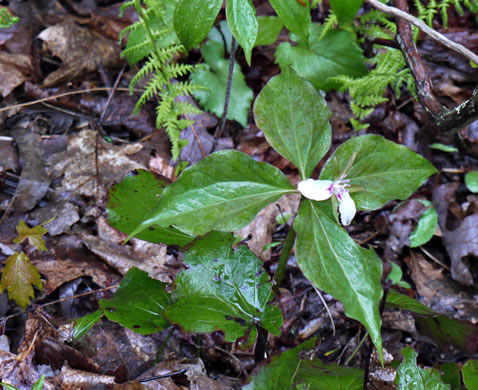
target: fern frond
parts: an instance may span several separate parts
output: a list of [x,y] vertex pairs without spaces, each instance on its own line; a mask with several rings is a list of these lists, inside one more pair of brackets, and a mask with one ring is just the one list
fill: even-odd
[[155,73],[148,83],[146,85],[144,91],[138,100],[134,109],[134,114],[139,113],[140,109],[147,101],[152,99],[155,95],[159,95],[165,84],[162,75]]
[[338,19],[336,15],[334,14],[332,10],[330,10],[330,12],[322,26],[322,30],[320,35],[318,39],[319,41],[322,40],[325,35],[331,30],[335,28],[338,24]]

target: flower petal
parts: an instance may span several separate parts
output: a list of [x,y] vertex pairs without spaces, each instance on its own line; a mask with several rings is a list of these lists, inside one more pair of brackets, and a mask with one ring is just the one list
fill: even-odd
[[339,205],[339,209],[341,222],[343,226],[347,226],[350,224],[356,213],[356,209],[355,204],[349,193],[345,191],[341,194],[342,200],[342,201]]
[[308,179],[298,183],[298,191],[304,196],[309,199],[318,201],[322,201],[330,198],[332,194],[332,189],[334,182],[329,180],[320,180]]

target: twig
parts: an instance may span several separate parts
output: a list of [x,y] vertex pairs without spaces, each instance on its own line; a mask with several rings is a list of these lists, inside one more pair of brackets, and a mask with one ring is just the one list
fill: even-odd
[[319,297],[330,319],[333,332],[333,336],[335,336],[336,330],[334,322],[334,320],[326,302],[325,301],[319,289],[314,286],[313,287],[315,291]]
[[[0,112],[18,108],[21,108],[37,104],[42,102],[54,100],[59,98],[78,94],[82,94],[94,92],[107,91],[111,91],[113,88],[101,87],[93,88],[74,91],[67,92],[32,101],[30,102],[13,105],[0,108]],[[128,92],[131,91],[127,88],[118,88],[115,90],[120,91]],[[136,91],[142,91],[134,89]]]
[[425,33],[452,50],[454,50],[475,63],[478,64],[478,56],[462,45],[452,41],[436,31],[420,20],[406,12],[394,7],[388,6],[382,3],[378,0],[366,0],[366,2],[375,8],[385,13],[405,20],[408,22],[413,24]]
[[112,89],[109,94],[107,101],[103,110],[100,117],[100,122],[102,122],[107,110],[114,95],[120,80],[124,72],[126,65],[123,65],[123,66],[116,79]]
[[[232,37],[231,44],[231,50],[229,60],[229,67],[227,84],[225,97],[224,110],[221,120],[216,130],[214,135],[215,143],[216,145],[217,140],[222,134],[224,130],[226,119],[228,112],[229,105],[230,99],[230,94],[232,86],[232,82],[235,60],[236,46],[236,41],[234,37]],[[214,152],[214,146],[213,149]]]

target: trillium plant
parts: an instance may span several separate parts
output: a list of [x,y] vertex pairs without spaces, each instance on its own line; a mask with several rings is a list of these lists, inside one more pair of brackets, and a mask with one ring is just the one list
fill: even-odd
[[[215,152],[184,171],[175,182],[167,186],[155,202],[153,211],[135,221],[135,226],[122,230],[135,237],[182,246],[198,237],[214,231],[233,232],[249,224],[261,209],[282,197],[300,193],[302,197],[298,211],[285,242],[281,261],[286,263],[293,243],[297,264],[313,285],[342,302],[347,316],[363,324],[380,354],[382,350],[380,304],[383,293],[381,282],[382,262],[372,249],[361,247],[350,236],[344,227],[353,223],[356,213],[380,209],[389,201],[407,198],[423,184],[436,170],[426,159],[405,147],[373,134],[352,137],[336,149],[325,162],[317,179],[312,177],[319,163],[330,151],[332,135],[329,119],[330,112],[324,99],[312,84],[300,77],[291,68],[285,68],[281,74],[271,79],[258,96],[254,105],[255,121],[272,147],[285,158],[296,166],[300,176],[299,186],[294,186],[280,170],[270,164],[258,161],[234,149]],[[255,323],[268,316],[266,307],[258,305],[253,315]],[[225,273],[219,278],[215,275],[211,285],[227,278]],[[261,300],[272,300],[271,290]],[[230,315],[225,315],[224,321],[232,319]],[[276,277],[275,281],[280,283],[282,277]],[[201,304],[207,300],[195,300]]]

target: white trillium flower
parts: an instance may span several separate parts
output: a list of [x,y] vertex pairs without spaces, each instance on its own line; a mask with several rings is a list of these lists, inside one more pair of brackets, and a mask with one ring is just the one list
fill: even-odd
[[335,181],[327,180],[321,180],[307,179],[298,183],[298,191],[304,196],[309,199],[319,201],[328,200],[333,194],[339,202],[339,210],[341,223],[345,226],[349,225],[356,213],[356,209],[355,204],[346,187],[350,186],[348,178],[346,180],[344,174],[340,179]]

